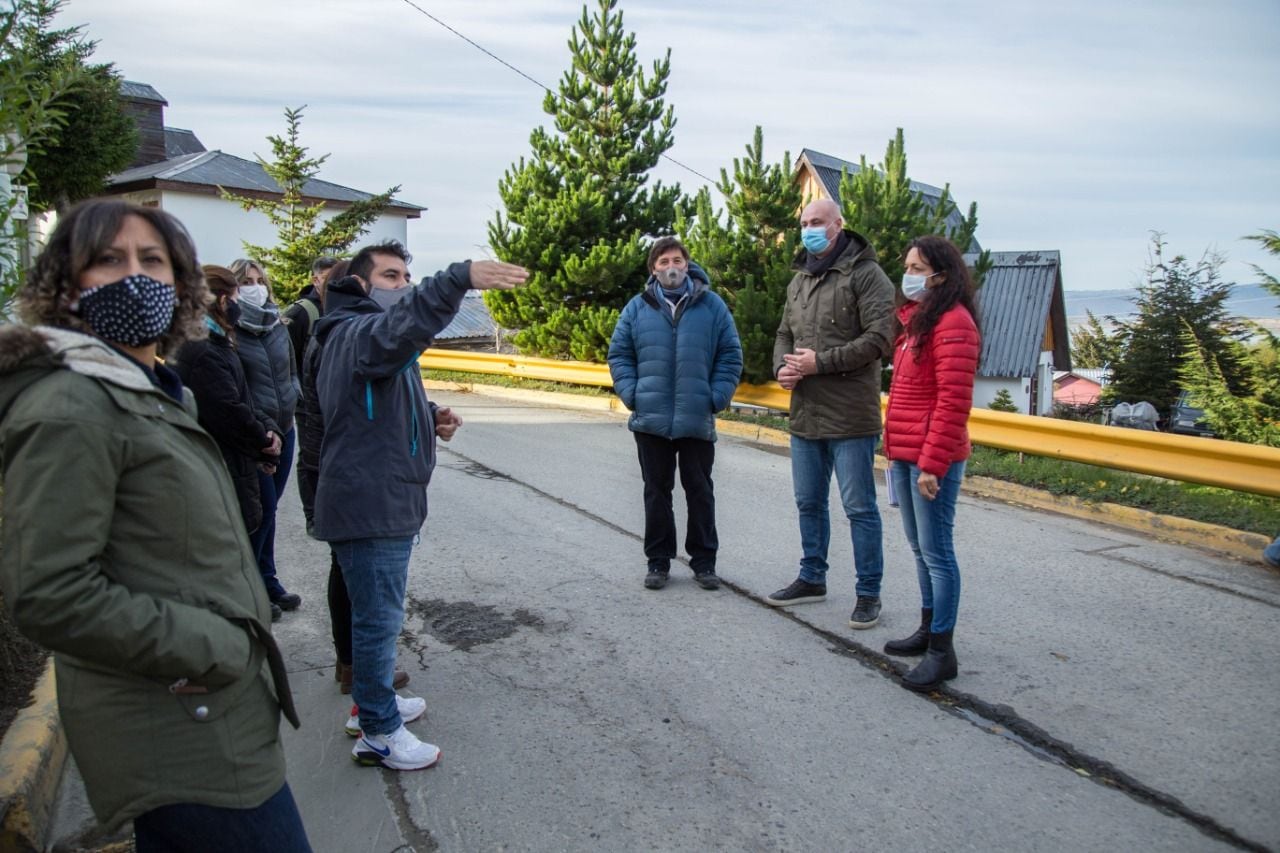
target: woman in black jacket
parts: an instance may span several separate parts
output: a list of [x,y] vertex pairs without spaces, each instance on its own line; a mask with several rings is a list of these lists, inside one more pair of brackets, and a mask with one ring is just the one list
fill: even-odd
[[[209,331],[208,338],[186,342],[178,352],[176,371],[197,400],[199,424],[217,441],[232,478],[247,532],[254,532],[263,521],[259,484],[259,470],[275,469],[279,461],[282,440],[281,429],[254,405],[235,346],[235,327],[239,312],[236,278],[227,268],[209,265],[202,268],[205,280],[215,300],[207,309],[205,321]],[[272,618],[279,618],[280,610],[273,603]]]

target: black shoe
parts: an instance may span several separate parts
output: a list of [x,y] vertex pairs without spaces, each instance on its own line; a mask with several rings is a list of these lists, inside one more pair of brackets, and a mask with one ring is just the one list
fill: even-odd
[[276,604],[273,601],[270,605],[271,619],[272,623],[279,621],[282,616],[282,609]]
[[292,611],[298,609],[302,602],[300,595],[292,593],[285,593],[273,599],[272,603],[284,611]]
[[660,590],[666,585],[668,578],[668,572],[652,570],[649,571],[644,580],[644,585],[646,589],[655,590]]
[[868,629],[874,627],[879,621],[881,606],[879,597],[863,596],[857,596],[854,612],[850,616],[849,625],[855,629]]
[[813,584],[796,578],[789,586],[770,595],[764,599],[765,603],[771,606],[780,607],[823,601],[826,597],[826,585]]
[[921,662],[913,669],[903,676],[903,686],[917,692],[928,692],[940,686],[943,681],[955,678],[958,672],[958,664],[952,645],[952,631],[931,634],[929,648]]
[[720,579],[712,569],[700,572],[696,572],[694,577],[695,581],[702,589],[709,590],[717,590],[720,586]]
[[904,656],[911,656],[923,654],[928,648],[929,644],[932,609],[922,608],[921,613],[921,625],[913,634],[906,638],[887,642],[884,646],[884,652],[891,655]]

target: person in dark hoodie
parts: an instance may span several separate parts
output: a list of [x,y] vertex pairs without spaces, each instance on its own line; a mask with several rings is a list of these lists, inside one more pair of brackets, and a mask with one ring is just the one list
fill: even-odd
[[[256,407],[235,348],[235,327],[240,315],[237,295],[238,283],[230,269],[207,264],[203,269],[205,280],[214,298],[204,317],[209,336],[184,343],[171,365],[195,397],[200,423],[218,444],[235,487],[246,529],[250,534],[258,528],[262,517],[259,484],[259,464],[271,468],[278,464],[282,438],[279,427]],[[280,609],[272,604],[273,621],[279,617]]]
[[798,578],[764,599],[768,605],[782,607],[820,601],[826,598],[827,555],[831,531],[828,504],[832,471],[838,480],[842,505],[850,524],[856,574],[856,604],[848,624],[855,629],[869,629],[878,623],[883,565],[882,525],[875,494],[874,453],[881,430],[880,402],[881,360],[892,350],[895,288],[878,264],[874,249],[863,236],[844,228],[838,206],[829,199],[817,199],[802,209],[800,225],[804,250],[796,259],[774,345],[773,364],[778,382],[791,392],[791,462],[802,549]]
[[735,323],[723,300],[710,289],[710,280],[677,238],[664,236],[653,243],[648,256],[649,277],[645,289],[624,307],[611,339],[608,361],[615,392],[632,413],[628,421],[635,438],[644,487],[645,521],[644,551],[648,564],[644,587],[655,590],[665,587],[672,558],[676,557],[676,529],[672,503],[675,475],[678,468],[688,511],[685,546],[697,584],[708,591],[719,588],[715,557],[718,549],[712,469],[714,461],[715,413],[728,406],[739,383],[744,359]]
[[[343,724],[360,732],[351,754],[357,763],[407,771],[427,767],[439,760],[439,748],[420,740],[403,725],[424,714],[425,702],[396,696],[393,686],[397,640],[403,624],[407,570],[411,550],[427,515],[427,488],[435,462],[435,438],[450,439],[462,421],[455,413],[429,404],[421,380],[417,357],[455,316],[467,289],[509,289],[525,282],[528,273],[520,266],[491,261],[461,262],[409,288],[408,252],[397,242],[364,247],[352,258],[348,276],[327,283],[324,314],[316,324],[315,336],[322,351],[315,385],[324,428],[315,501],[315,536],[330,543],[343,572],[352,607],[353,698],[359,709],[355,727],[347,718]],[[370,292],[403,290],[383,305]]]

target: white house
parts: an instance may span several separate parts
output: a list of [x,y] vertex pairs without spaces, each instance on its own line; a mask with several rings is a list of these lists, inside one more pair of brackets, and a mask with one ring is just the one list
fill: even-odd
[[[241,241],[268,246],[278,242],[277,230],[260,211],[244,211],[237,203],[220,198],[219,187],[252,198],[279,198],[280,188],[259,163],[216,150],[207,150],[192,131],[165,127],[162,114],[167,101],[150,85],[126,81],[121,86],[121,96],[138,124],[140,138],[139,153],[128,169],[108,179],[107,194],[122,196],[141,205],[159,207],[176,216],[193,235],[201,262],[225,265],[245,254]],[[418,218],[425,208],[402,201],[392,201],[361,239],[361,243],[395,239],[407,245],[407,219]],[[354,201],[370,198],[372,194],[314,178],[303,187],[305,203],[326,202],[323,218],[335,215]]]

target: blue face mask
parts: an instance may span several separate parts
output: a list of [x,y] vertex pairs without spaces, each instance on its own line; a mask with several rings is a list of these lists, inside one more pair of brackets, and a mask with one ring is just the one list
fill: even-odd
[[815,226],[811,227],[802,228],[801,235],[801,239],[803,244],[808,251],[814,254],[820,254],[828,248],[831,242],[826,235],[826,227]]

